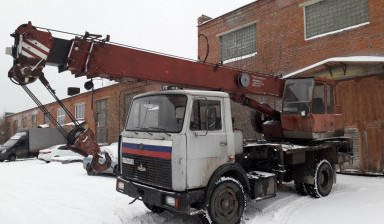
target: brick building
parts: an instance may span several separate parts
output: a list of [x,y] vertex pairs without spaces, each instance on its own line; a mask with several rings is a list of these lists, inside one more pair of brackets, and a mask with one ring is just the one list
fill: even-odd
[[[383,173],[384,169],[384,112],[384,78],[384,2],[379,0],[259,0],[213,19],[204,15],[198,18],[198,58],[203,61],[206,57],[207,62],[268,74],[288,77],[303,76],[318,76],[331,78],[336,80],[336,103],[342,105],[346,120],[346,133],[354,138],[355,150],[355,162],[349,170],[366,173]],[[278,108],[279,102],[273,99],[258,99],[265,101]],[[250,123],[248,119],[238,121],[242,124]],[[208,38],[209,51],[207,51],[207,42]],[[354,56],[371,56],[369,57],[352,57]],[[239,110],[234,108],[235,113]]]
[[[126,116],[133,96],[145,92],[159,90],[162,88],[158,85],[144,85],[140,83],[121,83],[94,90],[94,92],[90,91],[73,96],[62,100],[63,103],[80,123],[85,121],[87,126],[93,130],[96,135],[98,143],[105,144],[109,144],[118,140],[119,134],[124,126]],[[27,128],[42,126],[55,127],[38,107],[36,107],[28,110],[12,114],[6,116],[6,121],[8,128],[9,135],[13,135],[17,130]],[[73,124],[69,117],[65,114],[63,109],[55,102],[44,105],[57,121],[68,130],[72,129]],[[95,119],[97,123],[95,126]]]

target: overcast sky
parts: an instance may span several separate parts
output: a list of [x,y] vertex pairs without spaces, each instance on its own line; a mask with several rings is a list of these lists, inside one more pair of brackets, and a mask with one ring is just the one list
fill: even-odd
[[[108,0],[68,0],[64,1],[44,0],[0,0],[0,7],[0,113],[9,112],[19,112],[36,106],[21,88],[10,81],[7,76],[8,72],[12,65],[12,57],[5,54],[5,48],[13,45],[13,38],[9,36],[20,25],[30,21],[36,26],[82,34],[86,31],[94,34],[111,35],[111,41],[151,50],[193,59],[197,59],[197,18],[203,14],[214,18],[252,2],[255,0],[193,0],[188,1],[182,0]],[[75,78],[68,72],[58,73],[56,68],[47,66],[44,70],[46,77],[58,94],[59,98],[66,98],[66,87],[81,87],[81,92],[87,91],[83,88],[85,78]],[[29,85],[31,89],[44,104],[54,100],[38,80],[34,83]],[[98,80],[96,86],[106,85],[110,82]],[[54,35],[63,38],[72,39],[72,36],[61,36],[54,33]]]

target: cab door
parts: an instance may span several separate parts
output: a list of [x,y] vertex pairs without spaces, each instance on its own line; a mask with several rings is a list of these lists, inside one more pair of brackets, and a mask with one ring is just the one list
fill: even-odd
[[[203,98],[194,98],[192,102],[190,120],[186,134],[187,138],[187,188],[190,189],[202,187],[206,186],[213,172],[220,166],[226,162],[228,149],[227,142],[227,137],[224,126],[223,99],[216,97],[205,97]],[[213,118],[215,122],[211,122]]]
[[321,82],[315,82],[313,93],[312,102],[312,131],[315,138],[317,138],[324,133],[326,128],[325,123],[325,119],[326,109],[325,104],[326,100],[325,93],[325,84]]

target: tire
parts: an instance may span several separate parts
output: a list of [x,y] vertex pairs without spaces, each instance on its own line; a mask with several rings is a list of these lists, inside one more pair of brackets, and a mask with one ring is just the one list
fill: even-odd
[[199,215],[200,220],[203,224],[208,223],[218,223],[235,224],[240,223],[242,215],[246,208],[247,198],[241,183],[235,179],[231,177],[221,177],[215,184],[211,194],[207,203],[206,210],[205,214]]
[[8,161],[11,162],[15,161],[16,159],[16,155],[12,154],[8,157]]
[[305,189],[305,184],[302,182],[294,181],[296,182],[294,182],[297,193],[301,195],[306,196],[307,194],[306,187]]
[[87,170],[87,175],[92,176],[96,175],[95,174],[95,172],[91,164],[88,164],[87,167],[86,172]]
[[153,205],[151,205],[147,203],[143,202],[144,204],[151,212],[156,213],[161,213],[166,209]]
[[0,160],[0,162],[3,162],[5,160]]
[[45,161],[46,163],[50,163],[52,161]]
[[317,163],[316,163],[314,171],[314,184],[305,184],[305,187],[308,193],[309,194],[314,197],[318,198],[328,196],[332,189],[333,183],[333,175],[334,175],[332,166],[331,165],[327,160],[324,159]]

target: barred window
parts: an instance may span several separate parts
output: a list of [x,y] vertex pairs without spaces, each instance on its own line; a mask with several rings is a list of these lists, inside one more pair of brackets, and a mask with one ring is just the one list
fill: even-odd
[[37,115],[32,115],[31,118],[32,124],[32,128],[33,128],[37,127]]
[[78,119],[84,119],[85,117],[85,103],[83,103],[75,105],[75,118]]
[[340,30],[342,29],[369,22],[369,15],[368,0],[325,0],[305,7],[305,18],[306,38],[310,38],[318,35]]
[[251,55],[257,52],[256,45],[256,24],[240,29],[224,35],[220,37],[220,60],[224,62],[228,60],[233,59],[240,58],[246,56]]
[[64,125],[65,121],[65,113],[63,108],[58,108],[57,113],[57,121],[60,125]]

